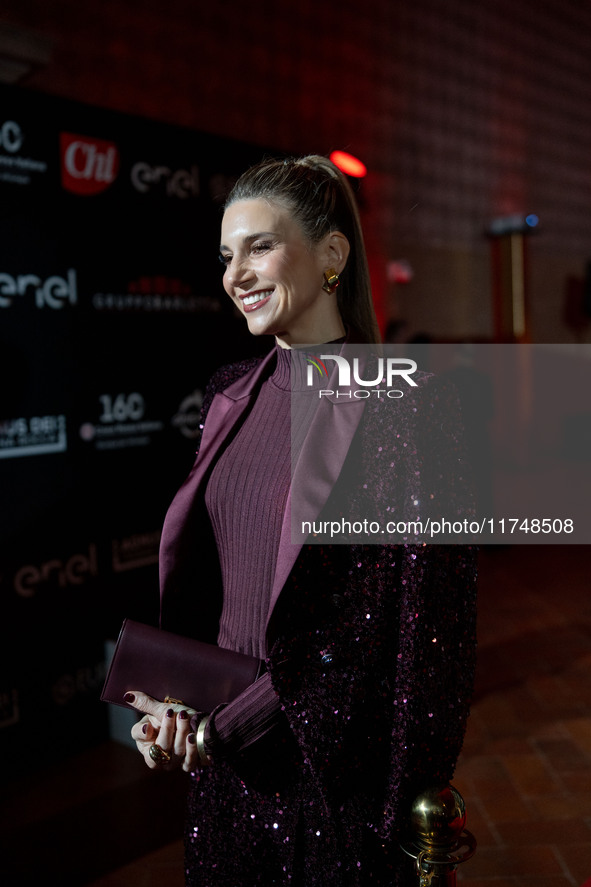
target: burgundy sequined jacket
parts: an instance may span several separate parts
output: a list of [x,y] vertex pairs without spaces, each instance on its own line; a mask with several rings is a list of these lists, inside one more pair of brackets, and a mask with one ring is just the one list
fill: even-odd
[[[370,829],[383,844],[397,844],[406,825],[411,801],[421,789],[451,780],[464,735],[475,666],[475,550],[463,545],[292,544],[288,502],[280,545],[268,621],[268,669],[302,753],[352,856],[360,845],[359,831]],[[425,377],[398,400],[323,398],[305,441],[291,485],[298,490],[298,507],[313,521],[331,502],[347,459],[355,459],[354,484],[349,481],[341,499],[352,514],[364,511],[380,522],[394,516],[412,518],[412,504],[426,497],[436,500],[446,480],[444,468],[431,458],[427,463],[417,442],[426,439],[458,451],[457,402],[453,393],[432,377]],[[273,356],[232,366],[215,375],[204,403],[205,424],[198,458],[166,517],[161,546],[162,621],[165,628],[187,634],[189,625],[200,638],[215,642],[221,605],[221,582],[217,553],[204,503],[204,487],[219,450],[237,426],[273,368]]]

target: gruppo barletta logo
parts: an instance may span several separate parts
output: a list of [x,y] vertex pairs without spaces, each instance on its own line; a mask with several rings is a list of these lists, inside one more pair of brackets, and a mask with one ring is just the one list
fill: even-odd
[[[368,398],[372,396],[396,399],[404,396],[404,391],[399,388],[393,388],[394,382],[404,380],[408,386],[417,387],[417,383],[411,376],[417,369],[417,362],[408,358],[383,357],[373,358],[370,362],[354,357],[351,361],[342,355],[332,354],[322,354],[307,356],[307,386],[316,388],[317,374],[328,381],[332,376],[324,361],[334,361],[337,370],[336,389],[319,389],[319,397],[333,396],[339,398]],[[369,370],[374,378],[362,378],[362,374]],[[357,389],[353,388],[353,382],[363,387]],[[371,369],[365,365],[371,364]]]
[[220,300],[208,294],[195,294],[191,286],[179,278],[173,278],[162,275],[143,275],[127,283],[126,292],[101,291],[94,294],[92,298],[92,305],[95,310],[103,312],[187,313],[214,313],[221,310]]
[[61,169],[62,186],[68,191],[83,196],[91,196],[103,192],[115,181],[119,170],[119,150],[115,143],[101,139],[69,133],[63,131],[60,135]]

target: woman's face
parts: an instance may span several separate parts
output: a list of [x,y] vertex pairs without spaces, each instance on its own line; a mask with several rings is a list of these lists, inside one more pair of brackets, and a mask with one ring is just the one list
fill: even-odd
[[224,288],[246,319],[251,333],[255,335],[271,334],[276,336],[280,347],[290,347],[295,344],[312,344],[329,341],[343,335],[344,331],[334,294],[328,294],[322,288],[325,270],[332,266],[342,271],[348,252],[348,241],[337,232],[330,234],[317,245],[311,245],[288,209],[280,204],[260,199],[233,202],[225,212],[222,223],[220,254],[225,265]]

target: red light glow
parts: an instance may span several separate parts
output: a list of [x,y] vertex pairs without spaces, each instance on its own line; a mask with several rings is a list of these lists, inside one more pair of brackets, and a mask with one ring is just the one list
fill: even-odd
[[366,166],[357,158],[350,154],[343,151],[338,150],[332,152],[329,159],[344,173],[352,177],[361,178],[365,176],[367,172]]

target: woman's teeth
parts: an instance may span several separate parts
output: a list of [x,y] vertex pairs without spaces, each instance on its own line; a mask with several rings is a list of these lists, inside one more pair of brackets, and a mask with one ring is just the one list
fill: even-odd
[[266,291],[260,292],[244,298],[243,301],[244,305],[246,306],[254,304],[266,298],[273,290],[268,290]]

